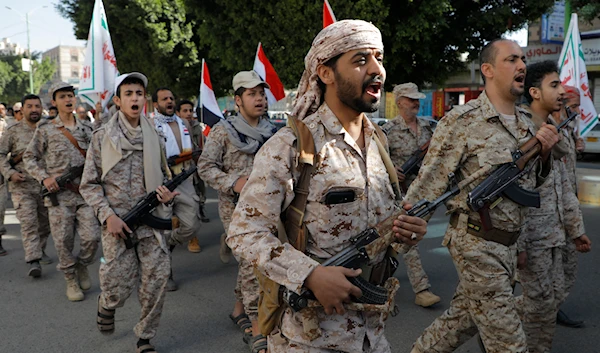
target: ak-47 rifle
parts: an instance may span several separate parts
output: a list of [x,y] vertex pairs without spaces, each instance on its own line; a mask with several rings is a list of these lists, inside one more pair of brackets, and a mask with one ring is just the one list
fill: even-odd
[[[468,195],[467,203],[472,210],[478,212],[480,216],[482,225],[484,230],[490,230],[492,226],[489,210],[501,201],[501,197],[503,196],[520,205],[528,207],[540,208],[540,196],[538,192],[529,191],[522,188],[515,182],[529,172],[534,164],[529,162],[536,158],[541,152],[542,146],[538,139],[534,136],[512,154],[513,161],[501,165],[494,171],[481,183],[472,190]],[[566,107],[567,118],[557,126],[558,132],[571,121],[576,118],[577,113]]]
[[[430,140],[429,140],[424,144],[412,154],[409,158],[400,168],[406,177],[413,175],[417,175],[419,171],[422,162],[428,150],[430,144]],[[406,191],[406,186],[402,184],[402,188]]]
[[[143,198],[129,211],[121,218],[133,232],[139,225],[144,224],[149,226],[155,229],[168,230],[172,229],[172,220],[160,218],[153,215],[151,213],[160,203],[157,197],[157,191],[153,191]],[[164,184],[170,191],[174,190],[191,175],[195,173],[197,168],[195,166],[178,174]],[[129,234],[125,231],[126,237],[124,240],[127,250],[134,247],[133,241]]]
[[[60,176],[56,178],[56,182],[59,186],[59,190],[63,188],[68,184],[73,182],[74,180],[82,175],[84,167],[84,165],[80,165],[82,166],[77,166],[69,168],[67,172]],[[51,192],[43,185],[41,193],[42,198],[49,197],[53,206],[58,206],[59,204],[56,192]]]
[[24,152],[21,153],[10,157],[12,158],[9,159],[9,163],[12,168],[13,168],[19,163],[23,160],[22,159]]
[[171,167],[189,160],[193,160],[196,161],[201,154],[203,150],[194,150],[196,151],[185,152],[181,154],[172,156],[167,159],[167,164]]
[[[392,228],[395,220],[401,215],[413,216],[422,218],[434,212],[437,207],[459,193],[464,187],[488,172],[490,168],[482,168],[456,185],[454,174],[453,172],[449,176],[452,187],[445,193],[433,201],[429,201],[425,199],[418,201],[409,211],[401,210],[396,212],[375,226],[362,232],[350,240],[352,244],[320,265],[324,266],[342,266],[348,268],[359,268],[370,261],[396,241]],[[359,298],[353,298],[354,302],[381,305],[387,301],[387,291],[384,287],[373,284],[360,277],[348,278],[351,283],[361,289],[363,295]],[[308,306],[308,300],[315,299],[314,295],[310,290],[306,289],[300,294],[284,289],[283,298],[293,310],[298,311]]]

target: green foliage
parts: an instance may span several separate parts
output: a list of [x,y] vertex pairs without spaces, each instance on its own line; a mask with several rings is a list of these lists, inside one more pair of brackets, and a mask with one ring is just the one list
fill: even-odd
[[[0,101],[6,102],[11,105],[21,100],[22,97],[30,92],[29,72],[22,71],[21,60],[24,56],[0,56]],[[40,62],[33,60],[33,86],[35,94],[39,93],[41,86],[51,79],[55,71],[55,65],[47,58]],[[38,55],[34,54],[34,58]]]
[[[166,85],[172,87],[180,97],[193,97],[197,95],[200,78],[199,58],[205,58],[209,66],[213,87],[218,94],[231,91],[231,78],[236,72],[252,68],[258,42],[262,42],[265,52],[287,88],[296,88],[304,67],[304,58],[315,36],[322,28],[322,0],[281,0],[275,1],[249,0],[112,0],[105,2],[108,20],[119,69],[123,72],[137,70],[148,74],[152,87]],[[520,29],[529,21],[536,20],[553,5],[554,0],[525,1],[469,0],[330,0],[336,19],[359,18],[372,22],[380,28],[384,39],[388,90],[394,84],[411,81],[421,84],[425,82],[442,83],[451,74],[465,67],[459,55],[466,52],[474,59],[485,42],[499,37],[507,31]],[[58,6],[63,14],[75,22],[76,36],[86,39],[94,0],[61,0]]]
[[581,19],[590,22],[597,18],[600,18],[600,0],[571,0],[571,4],[572,6],[573,12],[577,12]]
[[[184,0],[112,0],[104,2],[108,25],[117,61],[117,66],[120,72],[140,71],[149,78],[149,92],[160,86],[168,86],[181,96],[193,96],[198,91],[201,67],[197,47],[197,40],[192,33],[196,22],[188,19]],[[60,12],[75,23],[75,34],[78,39],[87,39],[95,0],[62,0],[56,5]]]

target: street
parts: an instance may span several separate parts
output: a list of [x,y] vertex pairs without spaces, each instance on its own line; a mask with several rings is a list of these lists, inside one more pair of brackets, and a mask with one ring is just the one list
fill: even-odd
[[[44,265],[41,279],[27,277],[28,266],[24,262],[18,222],[13,209],[8,209],[6,218],[8,234],[3,237],[3,244],[10,254],[0,259],[0,352],[14,353],[121,352],[134,352],[136,339],[132,330],[139,316],[139,305],[135,293],[124,306],[116,311],[116,331],[110,336],[101,335],[96,328],[96,300],[99,293],[98,280],[98,261],[90,268],[93,284],[84,301],[73,303],[66,300],[64,276],[55,269],[57,261],[53,243],[49,241],[47,253],[55,262],[51,265]],[[237,266],[235,260],[225,265],[218,259],[219,237],[223,230],[217,214],[216,193],[211,189],[206,207],[210,222],[202,224],[203,230],[200,240],[202,252],[194,255],[181,245],[173,253],[174,276],[180,290],[168,293],[157,337],[151,341],[159,352],[180,353],[197,352],[248,352],[240,331],[229,319],[234,300],[233,291]],[[396,299],[400,311],[398,316],[388,318],[386,334],[394,352],[408,353],[414,341],[427,326],[447,308],[457,283],[457,275],[447,250],[441,246],[442,237],[449,221],[442,207],[431,220],[427,236],[419,245],[423,264],[429,276],[433,292],[442,297],[442,302],[430,309],[420,308],[413,303],[414,299],[402,261],[396,275],[400,279],[401,287]],[[586,228],[593,243],[592,253],[580,256],[578,282],[563,308],[573,318],[585,320],[585,329],[557,328],[552,352],[600,352],[600,338],[597,334],[600,323],[600,305],[596,297],[600,290],[600,264],[598,232],[600,228],[599,206],[582,205]],[[472,340],[455,352],[479,352],[476,341]],[[585,168],[599,168],[597,159],[585,162]]]

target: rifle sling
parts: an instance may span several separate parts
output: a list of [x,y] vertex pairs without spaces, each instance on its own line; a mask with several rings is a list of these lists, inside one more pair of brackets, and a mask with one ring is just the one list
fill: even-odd
[[[69,130],[66,127],[62,126],[56,126],[61,133],[72,143],[74,147],[76,147],[79,152],[80,152],[85,159],[86,156],[86,151],[80,147],[76,140]],[[55,120],[53,124],[57,124]]]

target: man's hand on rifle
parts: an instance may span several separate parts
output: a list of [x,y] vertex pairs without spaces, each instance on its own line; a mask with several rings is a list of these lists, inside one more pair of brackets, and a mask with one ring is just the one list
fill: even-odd
[[20,182],[24,182],[25,180],[25,175],[21,173],[17,172],[18,173],[14,173],[10,178],[10,181],[13,182],[19,183]]
[[585,253],[590,251],[591,249],[591,241],[585,234],[573,240],[575,241],[577,251],[580,252]]
[[576,148],[577,152],[582,153],[585,149],[585,143],[583,139],[584,138],[579,137],[576,141]]
[[542,147],[541,156],[544,161],[548,158],[553,147],[559,140],[559,135],[555,126],[551,124],[544,123],[542,127],[537,131],[536,136]]
[[357,287],[350,283],[346,277],[357,277],[363,272],[359,269],[356,270],[338,266],[317,266],[305,280],[304,286],[309,289],[324,308],[325,312],[329,315],[336,313],[341,314],[345,314],[343,303],[351,303],[351,296],[358,297],[362,297],[362,291]]
[[109,234],[117,238],[127,239],[125,232],[131,235],[132,231],[123,220],[116,215],[112,214],[106,221],[107,227]]
[[399,184],[404,182],[406,178],[401,167],[395,167],[397,174]]
[[163,204],[171,202],[177,195],[180,195],[180,193],[176,191],[171,191],[166,187],[164,185],[160,185],[156,190],[158,200]]
[[[394,226],[392,229],[395,234],[396,239],[401,242],[410,245],[416,245],[423,238],[427,231],[427,223],[422,219],[418,217],[409,216],[405,215],[400,215],[397,220],[394,220]],[[410,204],[406,204],[402,207],[408,211],[413,206]]]
[[56,181],[56,177],[50,177],[43,180],[43,184],[49,192],[54,193],[54,192],[58,192],[60,188]]

